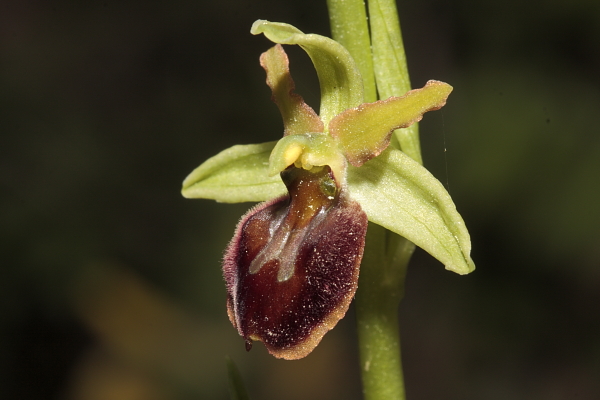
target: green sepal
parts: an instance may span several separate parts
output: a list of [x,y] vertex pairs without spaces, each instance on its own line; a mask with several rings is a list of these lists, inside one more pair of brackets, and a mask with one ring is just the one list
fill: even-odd
[[363,104],[355,108],[349,109],[333,118],[329,125],[329,132],[338,142],[340,147],[351,164],[355,166],[359,166],[382,152],[389,145],[392,131],[399,128],[405,128],[420,120],[425,112],[439,109],[446,103],[446,99],[452,90],[451,86],[443,82],[431,80],[422,88],[409,91],[403,97],[393,97],[375,102]]
[[440,182],[422,166],[400,151],[390,147],[379,156],[359,167],[348,167],[348,189],[352,198],[358,201],[370,220],[404,237],[423,249],[444,264],[446,269],[463,275],[474,271],[475,266],[470,257],[471,246],[469,233],[449,194]]
[[259,144],[247,145],[237,145],[229,148],[210,158],[194,170],[183,182],[182,195],[187,198],[204,198],[226,203],[253,202],[264,201],[286,193],[286,188],[279,176],[269,176],[268,172],[269,164],[269,156],[277,141]]
[[326,131],[329,122],[334,116],[349,108],[355,107],[363,103],[363,85],[360,73],[349,52],[337,42],[329,38],[315,34],[305,34],[290,24],[270,22],[263,20],[256,20],[251,29],[251,33],[256,35],[262,33],[270,40],[280,44],[299,45],[307,52],[315,67],[319,79],[321,91],[321,100],[320,117],[324,124]]

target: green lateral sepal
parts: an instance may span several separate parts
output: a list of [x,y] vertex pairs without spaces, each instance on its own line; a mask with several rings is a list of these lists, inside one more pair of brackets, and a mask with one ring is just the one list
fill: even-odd
[[251,202],[263,201],[274,198],[286,193],[286,188],[279,176],[272,176],[268,175],[269,165],[269,156],[277,141],[259,144],[247,145],[236,145],[225,150],[207,160],[193,171],[183,182],[182,195],[187,198],[204,198],[226,203]]
[[422,166],[399,150],[389,148],[380,155],[358,168],[350,166],[348,172],[348,186],[351,197],[359,202],[371,221],[404,237],[422,248],[445,265],[445,268],[459,274],[468,274],[476,268],[470,257],[471,245],[469,233],[449,194],[440,182]]

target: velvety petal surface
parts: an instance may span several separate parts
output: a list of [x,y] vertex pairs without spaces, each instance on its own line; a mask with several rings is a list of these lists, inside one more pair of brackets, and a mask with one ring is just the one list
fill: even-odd
[[258,205],[243,217],[227,250],[224,260],[224,274],[228,291],[228,313],[231,321],[250,346],[253,340],[263,341],[270,353],[279,358],[298,359],[310,353],[323,337],[345,314],[356,290],[368,219],[357,203],[351,200],[338,188],[328,167],[319,168],[318,172],[292,167],[281,174],[289,190],[289,196]]

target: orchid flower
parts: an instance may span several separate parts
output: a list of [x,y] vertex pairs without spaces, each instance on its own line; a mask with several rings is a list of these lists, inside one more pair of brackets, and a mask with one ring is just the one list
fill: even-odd
[[[470,256],[470,239],[464,223],[449,195],[441,183],[420,164],[389,143],[394,129],[406,127],[420,120],[425,112],[438,109],[444,105],[453,87],[440,81],[429,81],[423,88],[409,91],[406,95],[364,104],[362,78],[351,56],[343,46],[329,38],[313,34],[305,34],[291,25],[260,20],[254,23],[250,33],[263,35],[277,44],[261,55],[260,61],[267,74],[267,83],[283,118],[283,136],[280,140],[261,144],[234,146],[205,161],[184,180],[182,194],[188,198],[205,198],[227,203],[263,201],[242,216],[224,256],[223,271],[227,289],[227,307],[229,318],[245,341],[248,351],[255,340],[262,341],[270,353],[279,358],[298,359],[308,355],[345,314],[356,291],[368,220],[404,237],[422,248],[445,265],[447,269],[463,275],[475,268]],[[316,69],[321,89],[321,109],[318,115],[294,90],[287,57],[282,45],[300,45],[308,54]]]

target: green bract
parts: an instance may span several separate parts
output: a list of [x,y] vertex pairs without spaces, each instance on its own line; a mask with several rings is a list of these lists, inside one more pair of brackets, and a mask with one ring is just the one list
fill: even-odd
[[294,85],[289,73],[287,57],[279,44],[261,56],[261,63],[267,72],[267,82],[273,92],[273,99],[280,109],[284,122],[285,137],[279,141],[247,146],[235,146],[222,152],[208,160],[190,174],[183,183],[183,196],[190,198],[206,198],[224,202],[266,201],[287,192],[277,173],[292,165],[309,170],[314,166],[329,165],[336,180],[362,208],[370,220],[406,238],[425,250],[444,264],[446,268],[460,274],[470,273],[475,267],[470,257],[471,246],[468,231],[450,196],[441,183],[422,166],[399,150],[388,146],[393,129],[406,127],[421,119],[423,113],[443,106],[452,88],[443,82],[429,81],[424,88],[411,91],[404,96],[363,104],[363,89],[360,74],[350,55],[342,45],[328,38],[313,34],[305,34],[291,25],[258,20],[252,27],[252,34],[262,33],[275,43],[300,45],[312,59],[318,74],[322,97],[319,117],[294,91]]

